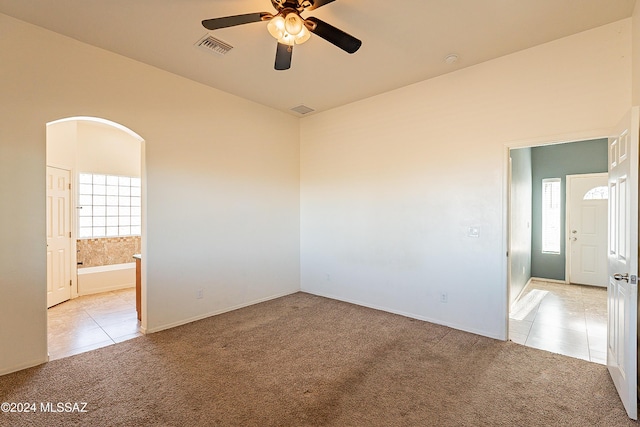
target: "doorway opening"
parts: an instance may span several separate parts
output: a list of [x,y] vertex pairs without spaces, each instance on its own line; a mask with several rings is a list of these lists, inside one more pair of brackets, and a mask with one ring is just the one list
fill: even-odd
[[[630,109],[616,126],[611,129],[611,136],[607,138],[607,169],[608,213],[607,217],[608,239],[607,245],[606,338],[606,367],[629,417],[637,421],[638,407],[638,351],[638,211],[638,168],[640,129],[640,107],[635,106]],[[533,239],[539,234],[534,231],[530,232],[531,245],[521,245],[516,232],[520,227],[517,223],[520,219],[519,214],[527,211],[514,204],[518,181],[528,173],[519,176],[514,173],[514,154],[521,153],[516,148],[508,150],[509,172],[507,176],[507,214],[505,223],[508,238],[506,242],[508,258],[507,269],[507,306],[513,310],[514,302],[519,302],[526,285],[518,282],[519,266],[525,261],[522,276],[526,277],[526,264],[530,269],[528,279],[536,277],[537,264],[534,257],[550,253],[561,253],[566,240],[562,240],[559,250],[554,250],[554,245],[545,241],[545,250],[538,252]],[[546,147],[530,147],[523,151],[524,157],[529,156],[529,166],[533,165],[532,152]],[[576,158],[559,155],[548,160],[550,164],[564,159],[576,160]],[[604,191],[601,187],[593,187],[593,196]],[[566,228],[558,234],[566,239],[572,235],[567,233]],[[587,162],[594,156],[588,156],[580,159]],[[535,301],[531,301],[529,307],[536,307]],[[556,147],[565,147],[571,144],[561,144]],[[545,268],[545,275],[553,269]],[[567,281],[566,276],[564,280],[558,280],[561,284]],[[545,298],[540,292],[537,298]],[[525,248],[521,254],[516,251]],[[508,329],[513,323],[508,321]],[[530,340],[527,336],[525,344]],[[537,188],[534,183],[531,188]],[[531,200],[537,200],[534,195]]]
[[135,261],[142,254],[143,226],[143,172],[144,140],[133,131],[117,123],[95,117],[72,117],[48,123],[46,143],[47,185],[47,261],[48,351],[51,360],[95,349],[141,335],[141,307],[140,264]]
[[[587,174],[604,174],[606,183],[608,157],[607,138],[514,149],[510,149],[509,222],[509,273],[510,294],[509,339],[517,343],[606,365],[607,316],[606,267],[606,237],[604,253],[599,255],[605,263],[604,269],[605,279],[603,283],[588,283],[574,278],[571,266],[584,266],[585,272],[592,269],[593,254],[586,245],[581,252],[579,245],[589,236],[571,220],[580,215],[569,212],[567,183],[578,191],[577,180],[572,177]],[[598,230],[606,236],[606,208],[602,229]],[[580,262],[576,254],[584,255],[585,262]],[[603,204],[602,200],[588,204]]]

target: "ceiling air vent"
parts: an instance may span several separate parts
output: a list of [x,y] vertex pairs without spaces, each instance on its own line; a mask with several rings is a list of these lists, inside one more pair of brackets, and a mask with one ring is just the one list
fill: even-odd
[[206,35],[195,44],[195,46],[201,49],[221,55],[224,55],[230,51],[234,47],[220,40],[215,38],[210,35]]
[[315,111],[315,110],[311,108],[304,105],[300,105],[290,109],[290,110],[303,115],[307,114],[311,112]]

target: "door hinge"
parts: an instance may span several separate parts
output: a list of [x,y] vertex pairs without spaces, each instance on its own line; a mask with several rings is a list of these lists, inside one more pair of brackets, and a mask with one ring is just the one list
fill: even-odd
[[72,287],[72,280],[70,280],[69,286]]
[[72,236],[70,231],[69,234],[69,238],[73,237]]
[[71,183],[68,184],[68,189],[71,190]]

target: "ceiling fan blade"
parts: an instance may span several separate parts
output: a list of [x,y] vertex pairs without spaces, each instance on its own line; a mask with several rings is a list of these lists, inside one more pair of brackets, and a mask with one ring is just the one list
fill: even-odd
[[293,47],[282,43],[278,43],[277,48],[275,62],[275,70],[286,70],[290,68],[291,64],[292,55]]
[[230,16],[218,18],[207,19],[202,21],[202,25],[208,30],[212,30],[246,24],[255,22],[259,22],[273,17],[272,13],[262,12],[260,13],[254,13]]
[[351,54],[355,53],[360,47],[362,43],[360,40],[333,26],[319,19],[312,17],[310,17],[305,20],[305,26],[313,33]]
[[303,2],[303,5],[307,3],[311,5],[306,7],[305,6],[305,10],[310,11],[316,9],[332,2],[336,0],[308,0],[305,2]]

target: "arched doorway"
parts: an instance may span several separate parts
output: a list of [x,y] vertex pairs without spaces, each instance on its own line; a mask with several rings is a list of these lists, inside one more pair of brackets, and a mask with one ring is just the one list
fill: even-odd
[[47,123],[47,284],[48,314],[48,347],[50,359],[55,359],[105,346],[141,335],[139,316],[136,311],[136,265],[133,256],[141,253],[143,234],[142,219],[143,191],[142,161],[145,141],[133,131],[115,122],[95,117],[71,117]]

